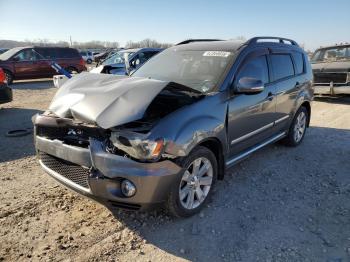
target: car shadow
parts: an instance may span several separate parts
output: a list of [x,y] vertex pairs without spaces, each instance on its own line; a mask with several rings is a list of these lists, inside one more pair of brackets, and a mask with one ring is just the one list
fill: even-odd
[[345,95],[341,96],[315,96],[314,99],[315,101],[327,103],[336,104],[350,104],[350,95]]
[[[42,112],[39,110],[19,108],[0,108],[0,162],[12,161],[18,159],[32,155],[35,153],[33,142],[33,138],[32,131],[33,125],[31,121],[31,118],[34,114]],[[18,129],[23,129],[31,131],[29,135],[18,137],[9,137],[5,134],[9,131]]]
[[17,90],[26,90],[30,89],[31,90],[39,90],[44,89],[55,88],[53,83],[52,79],[45,79],[37,80],[38,79],[34,80],[16,81],[11,85],[10,86],[11,88]]
[[[185,219],[171,218],[163,210],[135,213],[124,211],[114,212],[114,216],[146,241],[153,248],[160,249],[166,256],[165,261],[176,257],[196,261],[256,261],[275,260],[282,261],[293,256],[296,261],[302,261],[315,255],[315,260],[327,260],[324,251],[324,240],[313,232],[315,226],[323,232],[327,232],[327,237],[334,247],[326,246],[328,250],[336,251],[338,257],[347,258],[341,244],[342,238],[346,239],[350,226],[348,222],[331,225],[329,223],[336,205],[350,207],[344,186],[350,185],[350,176],[348,176],[350,168],[349,158],[350,154],[350,130],[318,127],[310,127],[301,146],[289,148],[278,143],[262,149],[227,171],[224,180],[217,183],[211,200],[200,214]],[[134,259],[148,261],[153,259],[146,250],[137,255]],[[343,198],[338,197],[335,203],[329,196],[335,190],[344,191]]]

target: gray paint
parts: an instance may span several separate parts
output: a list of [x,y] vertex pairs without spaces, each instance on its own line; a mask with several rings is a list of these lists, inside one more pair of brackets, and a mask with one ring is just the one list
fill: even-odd
[[145,111],[154,98],[168,83],[163,81],[141,78],[100,74],[81,73],[68,81],[59,89],[50,105],[49,110],[58,116],[63,118],[72,116],[76,119],[90,123],[94,123],[101,127],[106,129],[142,118]]

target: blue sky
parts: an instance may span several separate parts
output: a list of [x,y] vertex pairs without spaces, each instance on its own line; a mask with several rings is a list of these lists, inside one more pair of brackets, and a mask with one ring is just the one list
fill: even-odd
[[105,41],[118,41],[122,45],[129,40],[135,41],[150,38],[165,42],[175,43],[188,38],[217,38],[226,39],[242,36],[247,38],[258,35],[282,36],[294,39],[309,49],[314,49],[321,45],[333,44],[337,42],[350,42],[350,0],[321,0],[317,1],[297,0],[292,1],[262,0],[244,0],[180,1],[136,0],[132,1],[108,0],[91,1],[73,0],[48,1],[40,0],[0,0],[0,39],[24,40],[47,39],[54,41],[63,40],[68,41],[70,36],[76,41],[100,40]]

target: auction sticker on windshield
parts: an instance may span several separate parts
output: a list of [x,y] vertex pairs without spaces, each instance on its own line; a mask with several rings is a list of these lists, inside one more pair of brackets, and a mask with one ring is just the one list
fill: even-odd
[[230,52],[220,51],[207,51],[203,53],[203,56],[209,56],[224,57],[228,57],[230,54]]

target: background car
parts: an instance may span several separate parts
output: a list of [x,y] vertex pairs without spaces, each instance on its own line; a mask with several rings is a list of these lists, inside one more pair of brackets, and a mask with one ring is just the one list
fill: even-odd
[[80,54],[86,63],[90,64],[94,61],[94,57],[92,52],[90,51],[80,51]]
[[85,62],[77,50],[72,48],[54,47],[37,47],[34,46],[30,47],[20,47],[11,49],[0,55],[0,67],[2,67],[6,76],[6,82],[10,84],[17,79],[25,79],[44,78],[51,77],[57,73],[51,66],[52,61],[54,61],[62,67],[71,73],[76,72],[86,71]]
[[332,46],[321,48],[316,50],[311,59],[311,63],[313,71],[314,77],[314,85],[315,93],[318,94],[336,95],[337,94],[350,94],[350,44],[343,45]]
[[[108,56],[105,60],[100,63],[102,64],[89,72],[96,73],[101,73],[123,75],[128,74],[128,72],[135,70],[138,68],[152,57],[165,49],[159,48],[140,48],[136,49],[128,49],[117,52],[115,54]],[[129,61],[125,61],[126,58]]]
[[9,50],[8,48],[0,48],[0,54],[1,54]]
[[0,67],[0,104],[5,103],[11,102],[12,100],[12,92],[11,88],[9,88],[5,82],[6,78],[4,71]]

